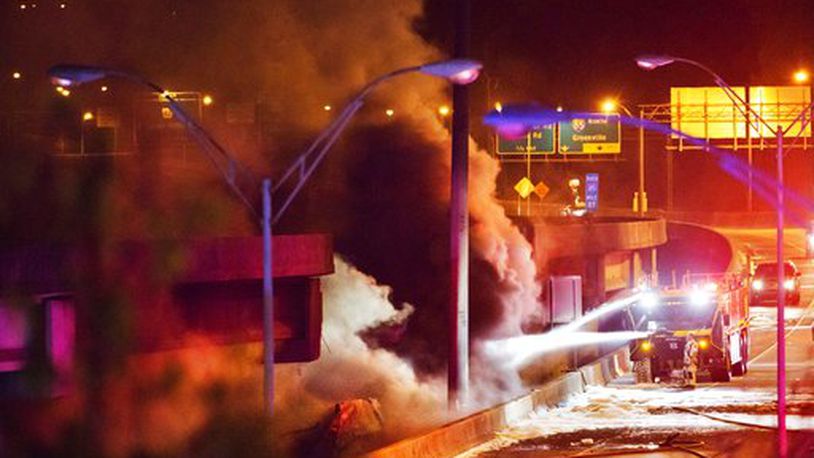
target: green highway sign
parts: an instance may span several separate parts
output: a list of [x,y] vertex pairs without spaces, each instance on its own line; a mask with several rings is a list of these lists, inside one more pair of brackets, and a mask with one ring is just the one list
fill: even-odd
[[533,155],[540,154],[552,154],[555,152],[554,125],[536,126],[526,135],[518,139],[508,139],[498,135],[497,138],[497,153],[502,155],[505,154],[529,154]]
[[621,152],[621,131],[619,115],[597,115],[584,118],[573,118],[572,120],[559,123],[559,133],[558,151],[562,154],[604,154]]

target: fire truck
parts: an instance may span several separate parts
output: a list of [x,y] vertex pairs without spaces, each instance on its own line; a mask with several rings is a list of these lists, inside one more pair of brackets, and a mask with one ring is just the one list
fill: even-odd
[[630,353],[633,364],[635,381],[641,383],[677,382],[693,386],[700,377],[715,382],[729,382],[732,376],[740,376],[746,374],[749,355],[749,328],[748,277],[742,274],[727,273],[723,274],[702,274],[686,275],[681,288],[670,288],[662,290],[647,290],[640,292],[640,299],[629,311],[634,328],[648,335],[630,343]]

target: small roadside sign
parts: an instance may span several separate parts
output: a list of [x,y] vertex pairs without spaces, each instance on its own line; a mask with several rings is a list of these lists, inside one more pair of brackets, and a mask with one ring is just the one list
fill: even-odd
[[586,174],[585,187],[585,196],[586,210],[589,212],[596,212],[598,208],[599,186],[599,174],[595,173]]
[[514,188],[519,195],[523,198],[527,198],[531,193],[535,191],[535,187],[532,181],[527,178],[528,177],[524,177],[517,182]]
[[542,199],[547,195],[550,190],[549,188],[544,182],[540,181],[535,187],[534,189],[534,193],[537,194],[540,199]]

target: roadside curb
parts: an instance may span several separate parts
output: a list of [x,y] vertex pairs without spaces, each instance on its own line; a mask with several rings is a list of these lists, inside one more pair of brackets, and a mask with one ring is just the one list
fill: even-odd
[[443,426],[423,435],[405,439],[364,455],[367,458],[406,458],[449,457],[463,452],[493,437],[496,431],[512,425],[540,407],[554,407],[573,394],[584,392],[587,386],[596,385],[604,385],[630,370],[628,349],[626,345],[617,351],[581,368],[577,371],[567,373],[527,394],[491,408],[478,412]]

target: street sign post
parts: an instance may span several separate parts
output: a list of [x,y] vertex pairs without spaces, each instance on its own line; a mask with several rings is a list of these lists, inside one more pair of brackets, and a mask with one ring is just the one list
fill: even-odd
[[558,150],[562,155],[577,154],[604,154],[621,152],[621,128],[619,115],[598,115],[585,118],[576,118],[559,123],[559,134]]
[[542,126],[536,126],[526,135],[517,139],[510,139],[497,135],[497,146],[496,150],[499,155],[512,154],[534,155],[541,154],[552,154],[556,151],[555,146],[554,124]]
[[598,208],[599,186],[599,174],[595,173],[586,174],[585,185],[585,200],[587,212],[596,212]]

